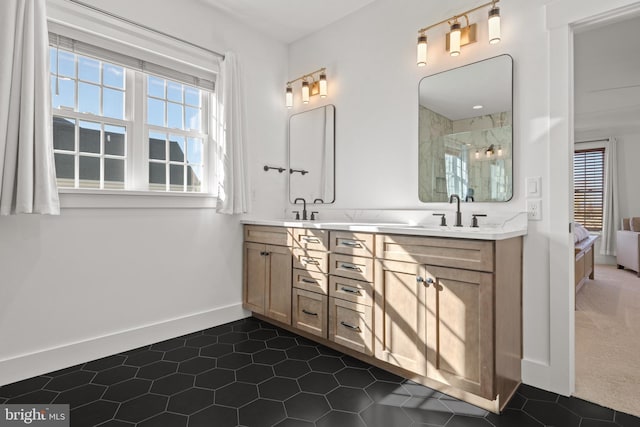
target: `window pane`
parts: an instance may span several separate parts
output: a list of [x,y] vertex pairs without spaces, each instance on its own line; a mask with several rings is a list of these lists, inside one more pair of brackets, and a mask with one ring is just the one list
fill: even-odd
[[148,95],[151,96],[161,98],[165,98],[165,81],[166,80],[151,76],[148,76]]
[[75,150],[75,120],[53,116],[53,139],[54,149],[73,151]]
[[197,89],[192,87],[186,86],[185,87],[185,103],[190,105],[199,107],[200,105],[200,90]]
[[105,63],[103,65],[103,84],[117,88],[124,89],[124,69],[125,68],[111,64]]
[[100,157],[95,157],[79,156],[79,176],[80,180],[79,184],[80,188],[99,188],[100,180]]
[[[62,106],[71,108],[75,108],[75,81],[67,78],[57,78],[53,75],[51,78],[51,82],[52,104],[53,108],[59,108]],[[56,96],[56,79],[58,86],[58,93]]]
[[202,139],[198,138],[188,138],[188,145],[187,149],[188,161],[189,163],[193,163],[202,164],[202,150],[203,146]]
[[[125,140],[126,128],[118,126],[105,125],[104,131],[105,139],[105,154],[112,155],[125,156]],[[106,174],[105,177],[106,180]]]
[[79,82],[79,90],[78,111],[84,113],[91,113],[96,115],[100,115],[100,87],[96,85],[85,83]]
[[149,159],[166,160],[166,135],[161,133],[150,132],[149,139]]
[[50,72],[54,74],[56,73],[56,67],[57,59],[56,50],[54,47],[50,47],[49,51],[50,65]]
[[95,83],[100,84],[100,62],[96,60],[82,56],[78,56],[78,73],[81,80],[89,81]]
[[184,182],[184,165],[178,165],[170,164],[170,190],[177,191],[182,191]]
[[168,105],[168,128],[183,129],[183,107],[182,105],[169,102]]
[[125,164],[124,160],[116,159],[104,158],[104,174],[105,188],[116,189],[120,189],[124,188],[124,176]]
[[123,91],[106,88],[103,88],[103,116],[110,117],[118,119],[124,119],[124,93]]
[[61,50],[59,50],[58,57],[58,71],[59,75],[75,78],[76,77],[75,62],[75,54]]
[[163,184],[162,190],[164,190],[164,185],[166,182],[166,165],[163,163],[149,163],[149,180],[150,184]]
[[200,110],[201,109],[189,107],[185,107],[186,115],[186,119],[187,129],[201,131]]
[[[54,155],[55,159],[56,175],[58,179],[67,179],[72,180],[69,186],[74,187],[74,181],[73,183],[75,173],[74,168],[74,156],[70,155],[55,153]],[[58,181],[60,184],[60,180]]]
[[101,127],[99,123],[81,121],[79,124],[79,148],[81,152],[92,153],[100,153],[100,129]]
[[170,138],[170,161],[174,161],[183,162],[185,161],[185,138],[181,136],[171,135]]
[[167,99],[177,102],[181,103],[183,102],[182,95],[182,84],[170,81],[168,81],[167,84]]
[[202,167],[199,165],[188,165],[187,168],[187,191],[201,191],[202,173]]
[[167,102],[150,98],[148,100],[148,106],[147,123],[151,125],[161,126],[165,127],[165,119],[164,121],[165,113],[165,104]]

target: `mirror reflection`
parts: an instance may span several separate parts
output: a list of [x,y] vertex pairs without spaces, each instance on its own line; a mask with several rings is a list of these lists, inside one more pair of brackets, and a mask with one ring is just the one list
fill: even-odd
[[496,57],[423,78],[419,86],[419,197],[421,202],[448,202],[451,194],[458,194],[462,200],[481,202],[499,202],[511,200],[513,190],[513,172],[512,93],[512,59],[508,54]]
[[335,142],[335,108],[333,104],[321,107],[290,116],[289,124],[289,198],[292,204],[296,198],[303,198],[309,203],[333,203],[335,198],[334,162]]

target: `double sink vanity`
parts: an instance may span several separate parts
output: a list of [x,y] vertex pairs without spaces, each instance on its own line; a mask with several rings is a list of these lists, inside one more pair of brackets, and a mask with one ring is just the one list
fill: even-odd
[[243,304],[257,317],[369,363],[496,413],[502,410],[519,385],[522,348],[522,238],[527,228],[506,229],[499,227],[447,227],[378,222],[317,222],[244,220],[244,269]]

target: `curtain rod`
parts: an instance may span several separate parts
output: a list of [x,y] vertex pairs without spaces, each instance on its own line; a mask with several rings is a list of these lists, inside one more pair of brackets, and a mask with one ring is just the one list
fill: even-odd
[[86,3],[78,0],[66,0],[70,2],[118,20],[138,27],[151,32],[164,36],[188,45],[202,50],[224,59],[225,55],[218,52],[201,46],[191,42],[153,28],[133,21],[105,10]]
[[610,140],[610,138],[603,138],[599,139],[591,140],[579,141],[575,141],[575,143],[583,143],[600,142],[606,142]]

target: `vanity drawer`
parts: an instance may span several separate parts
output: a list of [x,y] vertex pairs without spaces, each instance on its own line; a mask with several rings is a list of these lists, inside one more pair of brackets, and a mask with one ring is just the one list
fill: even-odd
[[330,298],[329,303],[330,307],[329,320],[329,339],[334,342],[362,353],[369,355],[373,355],[373,324],[372,307],[361,304],[358,304],[336,298]]
[[353,279],[358,280],[373,282],[374,270],[374,264],[372,258],[359,257],[351,255],[346,255],[331,253],[329,257],[329,270],[330,274]]
[[283,227],[271,226],[245,225],[244,228],[244,242],[251,242],[260,243],[283,246],[291,246],[292,241],[291,236],[291,229]]
[[329,276],[329,296],[364,305],[372,306],[373,302],[373,286],[371,283],[337,276]]
[[331,231],[330,236],[330,250],[335,253],[353,255],[367,257],[374,257],[374,249],[375,239],[373,234],[348,232],[349,231]]
[[299,329],[323,338],[327,338],[327,320],[328,296],[293,288],[293,326]]
[[309,229],[297,228],[292,229],[293,246],[296,248],[300,248],[310,250],[327,251],[329,246],[329,232],[326,230]]
[[301,269],[293,269],[293,287],[296,288],[323,294],[328,294],[328,282],[327,275],[322,273]]
[[395,235],[388,235],[378,234],[376,238],[376,257],[383,259],[464,269],[490,272],[494,272],[494,241],[451,238],[422,237]]
[[294,268],[303,269],[314,272],[322,273],[324,274],[328,273],[328,253],[320,251],[312,251],[299,248],[293,248],[293,264]]

